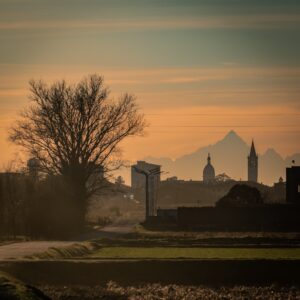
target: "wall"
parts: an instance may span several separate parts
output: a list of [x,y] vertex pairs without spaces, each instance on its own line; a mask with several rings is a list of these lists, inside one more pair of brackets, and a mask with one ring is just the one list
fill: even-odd
[[267,205],[256,207],[235,207],[231,208],[215,207],[206,207],[198,208],[178,207],[178,226],[183,229],[211,230],[222,231],[300,231],[300,220],[299,216],[300,212],[300,206],[296,206],[283,204],[282,205],[276,204],[278,205]]

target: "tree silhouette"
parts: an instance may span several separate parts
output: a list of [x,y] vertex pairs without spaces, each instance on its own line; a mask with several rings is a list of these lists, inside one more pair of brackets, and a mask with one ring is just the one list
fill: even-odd
[[127,94],[122,95],[117,102],[108,98],[108,89],[104,87],[102,77],[98,75],[91,75],[75,85],[69,85],[64,80],[57,82],[50,86],[41,81],[30,81],[30,88],[32,105],[21,114],[21,118],[11,130],[10,135],[10,140],[26,149],[34,158],[38,159],[41,172],[52,175],[61,175],[71,192],[72,202],[76,208],[75,220],[77,225],[83,227],[88,199],[99,190],[104,174],[121,166],[122,162],[119,156],[119,143],[129,136],[141,135],[145,126],[144,116],[139,113],[134,96]]
[[227,195],[226,195],[217,201],[216,204],[217,207],[231,207],[252,206],[258,206],[263,204],[263,199],[260,192],[257,188],[249,186],[245,184],[235,184],[230,190]]

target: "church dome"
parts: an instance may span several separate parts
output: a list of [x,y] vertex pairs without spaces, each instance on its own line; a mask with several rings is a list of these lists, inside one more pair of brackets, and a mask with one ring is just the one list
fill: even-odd
[[207,183],[215,180],[215,172],[214,168],[211,163],[211,159],[210,154],[208,154],[207,163],[203,171],[203,181]]

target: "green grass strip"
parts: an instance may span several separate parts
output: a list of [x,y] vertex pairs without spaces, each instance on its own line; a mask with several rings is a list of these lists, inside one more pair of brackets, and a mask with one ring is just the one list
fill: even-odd
[[104,247],[87,256],[89,258],[100,258],[98,259],[113,258],[117,259],[120,258],[129,259],[133,258],[142,259],[177,259],[181,258],[192,259],[291,259],[296,260],[300,259],[300,248],[190,248],[168,247]]

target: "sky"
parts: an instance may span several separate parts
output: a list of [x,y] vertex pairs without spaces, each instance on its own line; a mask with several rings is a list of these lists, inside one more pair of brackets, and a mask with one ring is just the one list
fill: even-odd
[[0,0],[0,167],[6,164],[20,151],[7,141],[7,130],[17,119],[19,111],[29,105],[28,80],[33,79],[42,79],[49,83],[62,79],[75,82],[90,74],[97,73],[104,76],[106,84],[111,91],[110,97],[117,98],[126,91],[137,96],[137,101],[149,124],[144,137],[127,139],[122,146],[124,159],[132,161],[149,156],[176,158],[219,140],[232,129],[250,144],[253,137],[258,151],[261,155],[269,148],[275,148],[283,157],[300,151],[300,1],[252,0],[126,0]]

